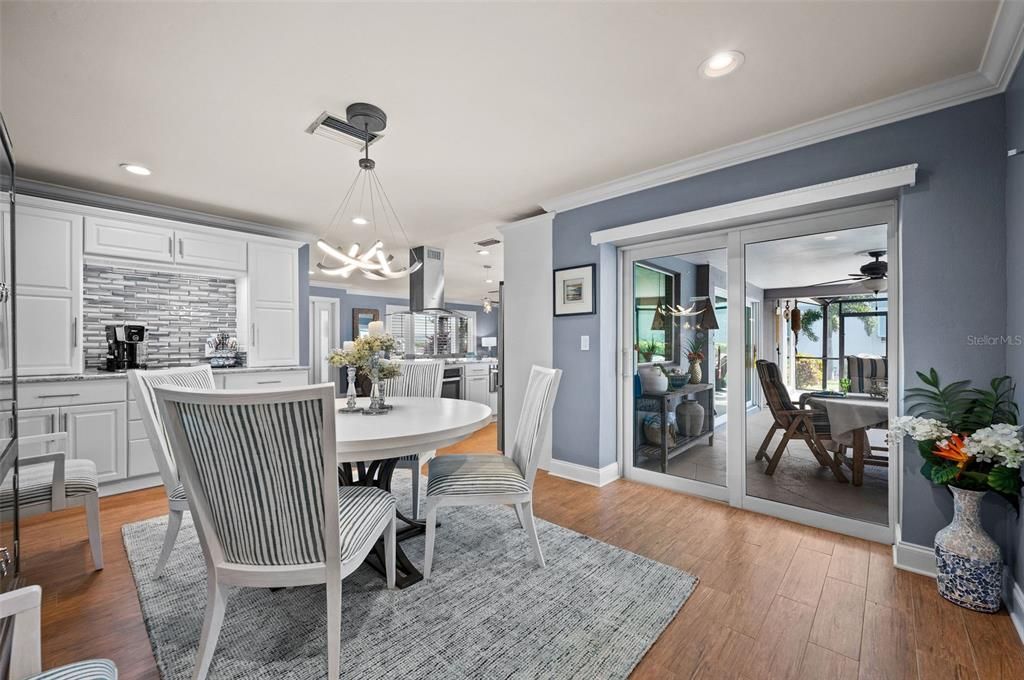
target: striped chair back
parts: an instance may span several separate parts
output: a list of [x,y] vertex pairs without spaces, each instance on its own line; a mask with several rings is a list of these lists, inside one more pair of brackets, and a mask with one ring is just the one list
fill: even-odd
[[[338,523],[338,489],[334,411],[334,385],[323,385],[262,391],[192,391],[160,386],[155,391],[201,539],[213,562],[263,566],[308,565],[340,558]],[[331,528],[325,543],[324,523]]]
[[130,370],[128,376],[131,393],[135,397],[157,466],[168,494],[174,491],[180,482],[176,464],[171,453],[166,430],[156,404],[154,388],[160,386],[172,386],[197,390],[215,390],[215,383],[211,367],[207,364],[195,366],[157,370]]
[[850,391],[857,393],[868,393],[872,385],[873,380],[887,381],[887,357],[867,357],[850,355],[846,357],[847,375],[851,382]]
[[402,360],[393,362],[399,364],[401,373],[398,377],[382,381],[381,389],[385,397],[426,397],[439,398],[441,394],[444,369],[444,361],[406,361]]
[[533,483],[539,463],[539,451],[550,428],[554,404],[562,374],[561,369],[551,369],[533,365],[525,394],[523,406],[511,446],[505,453],[515,462],[531,487]]

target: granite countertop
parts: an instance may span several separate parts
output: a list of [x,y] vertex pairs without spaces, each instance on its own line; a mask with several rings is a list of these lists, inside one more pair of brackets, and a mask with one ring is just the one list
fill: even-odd
[[[29,376],[19,377],[19,384],[54,382],[83,381],[121,379],[126,379],[127,373],[108,372],[92,369],[81,374],[65,375]],[[229,373],[263,373],[268,372],[308,370],[308,366],[282,366],[278,367],[239,367],[217,368],[213,369],[214,374]],[[10,379],[0,380],[0,384],[10,384]]]

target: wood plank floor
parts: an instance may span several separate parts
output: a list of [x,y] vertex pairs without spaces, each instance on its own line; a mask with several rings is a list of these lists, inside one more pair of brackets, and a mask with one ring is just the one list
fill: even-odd
[[[934,581],[893,568],[890,548],[731,508],[725,505],[621,480],[599,489],[539,473],[536,486],[536,512],[539,517],[698,575],[702,582],[633,673],[634,678],[846,680],[860,679],[1007,680],[1024,678],[1024,650],[1005,611],[995,615],[977,614],[954,606],[937,596]],[[167,513],[163,489],[151,489],[101,500],[106,569],[92,572],[82,510],[71,510],[26,521],[23,528],[24,572],[28,581],[43,586],[43,642],[44,668],[99,655],[116,661],[122,680],[159,679],[120,534],[121,525]],[[494,450],[496,434],[492,425],[447,452]]]

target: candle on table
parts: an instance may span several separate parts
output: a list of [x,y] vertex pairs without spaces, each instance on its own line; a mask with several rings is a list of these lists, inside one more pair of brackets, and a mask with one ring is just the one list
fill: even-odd
[[377,320],[379,321],[371,321],[368,326],[368,332],[369,336],[379,336],[384,335],[384,322]]

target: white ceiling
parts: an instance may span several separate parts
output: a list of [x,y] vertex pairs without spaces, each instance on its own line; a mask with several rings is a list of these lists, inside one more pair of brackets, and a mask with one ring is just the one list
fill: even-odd
[[[486,258],[476,255],[471,242],[496,233],[494,227],[531,211],[547,198],[785,128],[978,69],[999,3],[979,0],[963,2],[707,2],[651,4],[114,3],[0,2],[0,97],[25,177],[218,213],[315,233],[330,219],[356,169],[356,151],[303,131],[323,109],[341,114],[355,100],[384,107],[390,122],[385,138],[371,149],[380,175],[413,240],[446,248],[449,299],[479,299],[488,289],[481,264],[490,262],[500,277],[500,248]],[[697,65],[720,49],[738,49],[747,55],[743,69],[720,81],[698,78]],[[146,179],[127,175],[117,165],[128,160],[150,165],[154,174]],[[405,282],[366,283],[361,288],[405,293]],[[348,238],[368,240],[351,226]]]

